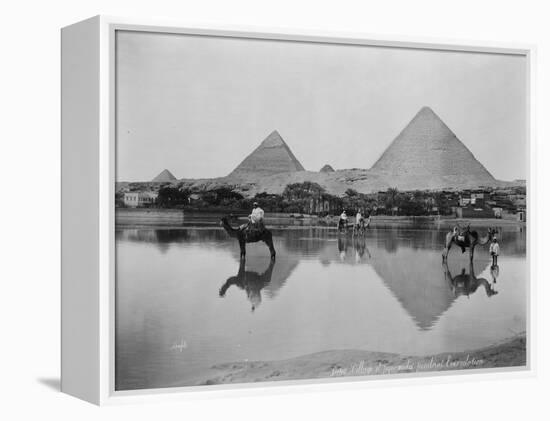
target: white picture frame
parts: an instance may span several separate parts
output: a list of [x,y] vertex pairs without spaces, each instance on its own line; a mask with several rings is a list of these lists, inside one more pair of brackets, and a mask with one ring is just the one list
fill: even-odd
[[162,21],[97,16],[61,29],[62,57],[62,278],[62,368],[61,391],[98,405],[211,396],[269,393],[277,386],[277,393],[340,388],[371,387],[380,384],[372,380],[383,380],[384,384],[413,384],[417,382],[441,382],[442,376],[447,381],[463,381],[474,375],[478,378],[505,378],[530,376],[535,373],[534,301],[535,285],[534,272],[529,269],[527,331],[527,368],[479,369],[473,374],[469,371],[446,373],[336,378],[332,379],[284,381],[237,385],[221,385],[129,391],[115,391],[114,386],[114,236],[115,118],[114,38],[116,30],[141,31],[231,37],[396,47],[405,48],[515,54],[526,56],[528,64],[526,86],[528,98],[528,119],[527,123],[528,157],[527,195],[530,212],[527,225],[527,264],[530,269],[533,265],[534,232],[531,227],[536,219],[534,203],[534,124],[533,120],[535,47],[531,45],[512,45],[499,43],[473,42],[464,43],[451,40],[412,39],[341,33],[329,33],[205,25],[195,26]]

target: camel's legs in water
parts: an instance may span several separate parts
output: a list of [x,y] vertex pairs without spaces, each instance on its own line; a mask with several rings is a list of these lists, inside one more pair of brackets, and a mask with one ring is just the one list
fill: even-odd
[[272,237],[270,234],[264,241],[269,248],[271,256],[271,259],[275,259],[276,254],[273,243]]
[[241,260],[244,260],[246,256],[246,244],[244,240],[240,240],[242,241],[239,241],[240,251],[240,256]]
[[445,261],[446,261],[450,250],[451,246],[452,243],[450,243],[444,247],[442,255],[442,260]]
[[446,236],[445,240],[445,244],[442,255],[442,260],[444,261],[447,259],[450,249],[452,245],[452,240],[451,233],[448,233]]

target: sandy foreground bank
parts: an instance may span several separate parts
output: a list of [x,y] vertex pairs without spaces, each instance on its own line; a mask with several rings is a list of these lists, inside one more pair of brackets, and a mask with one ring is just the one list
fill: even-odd
[[227,363],[215,365],[200,375],[173,385],[174,386],[207,385],[321,378],[329,378],[423,372],[508,367],[520,367],[526,365],[526,333],[521,333],[502,342],[477,350],[446,353],[421,357],[417,356],[407,356],[391,353],[374,352],[359,350],[338,350],[322,352],[279,361],[254,361]]

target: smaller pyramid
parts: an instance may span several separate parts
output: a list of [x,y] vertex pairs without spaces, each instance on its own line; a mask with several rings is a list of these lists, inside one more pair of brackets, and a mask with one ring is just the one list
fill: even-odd
[[327,164],[325,164],[320,170],[319,172],[324,173],[328,173],[333,172],[335,171],[331,165]]
[[177,179],[169,170],[165,169],[153,179],[152,182],[170,182],[178,180]]
[[245,177],[269,175],[290,172],[304,171],[304,168],[292,152],[279,133],[275,129],[268,137],[264,139],[260,145],[237,166],[229,176]]

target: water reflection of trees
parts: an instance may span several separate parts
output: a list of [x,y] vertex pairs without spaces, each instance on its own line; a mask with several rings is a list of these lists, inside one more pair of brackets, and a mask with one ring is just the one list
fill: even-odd
[[[375,240],[378,247],[384,248],[389,253],[394,253],[401,247],[416,249],[423,249],[438,250],[442,249],[445,241],[445,236],[451,228],[431,229],[414,229],[398,227],[393,227],[381,229],[379,228],[370,229],[367,233],[367,238]],[[502,254],[511,255],[525,255],[526,251],[526,231],[517,227],[508,227],[498,229],[498,236]],[[487,232],[488,227],[472,227],[471,229],[483,234]],[[485,246],[479,246],[481,249]]]
[[[490,296],[495,288],[486,280],[478,277],[487,267],[489,259],[488,247],[479,247],[473,267],[468,267],[459,250],[455,249],[448,262],[448,270],[441,265],[441,250],[447,229],[431,230],[416,230],[394,227],[390,229],[368,229],[366,237],[353,237],[349,235],[337,235],[334,231],[320,228],[313,228],[289,230],[273,229],[278,264],[269,267],[264,247],[249,244],[245,269],[239,266],[238,274],[228,279],[229,284],[245,290],[254,308],[261,302],[261,295],[273,299],[284,286],[301,260],[315,258],[325,266],[332,264],[367,264],[371,266],[387,288],[421,329],[430,329],[459,296],[473,294],[481,287]],[[164,251],[173,244],[197,244],[207,248],[225,250],[232,255],[236,263],[240,262],[238,246],[222,229],[185,228],[181,229],[128,229],[116,232],[116,241],[142,242],[156,245],[159,249]],[[526,232],[507,228],[498,232],[502,255],[525,255]],[[499,272],[499,268],[491,268],[491,274],[495,280]],[[485,228],[475,228],[481,232]]]
[[499,242],[502,255],[526,255],[526,247],[527,233],[525,229],[520,229],[524,227],[516,227],[519,229],[517,231],[505,230],[499,230]]
[[[198,243],[227,243],[232,241],[222,229],[214,228],[183,228],[179,229],[131,229],[117,230],[115,234],[117,241],[143,242],[157,245],[162,251],[166,251],[170,245],[189,242]],[[386,252],[394,254],[401,247],[416,249],[422,249],[439,250],[443,248],[445,235],[450,229],[413,229],[393,226],[388,228],[370,228],[365,237],[370,242],[374,241],[377,247],[383,248]],[[302,256],[311,256],[322,254],[327,245],[328,240],[333,240],[337,237],[339,242],[346,242],[350,236],[339,236],[332,230],[316,227],[300,229],[272,229],[276,242],[281,245],[290,253],[295,253]],[[526,255],[526,231],[515,227],[499,228],[499,241],[502,255]],[[476,227],[477,232],[485,232],[488,227]]]
[[399,247],[405,247],[415,249],[438,249],[443,247],[445,232],[436,230],[402,228],[394,226],[388,229],[373,229],[370,236],[375,239],[379,247],[383,247],[388,253],[395,253]]
[[326,240],[330,238],[334,238],[334,233],[329,230],[317,228],[308,228],[310,229],[288,230],[275,230],[274,235],[283,237],[283,244],[286,250],[293,253],[297,253],[300,255],[316,255],[325,248],[327,243]]
[[160,250],[164,252],[168,250],[171,245],[187,243],[211,243],[216,242],[221,243],[230,241],[227,235],[222,229],[180,228],[182,229],[132,229],[116,230],[115,235],[116,241],[153,244]]

